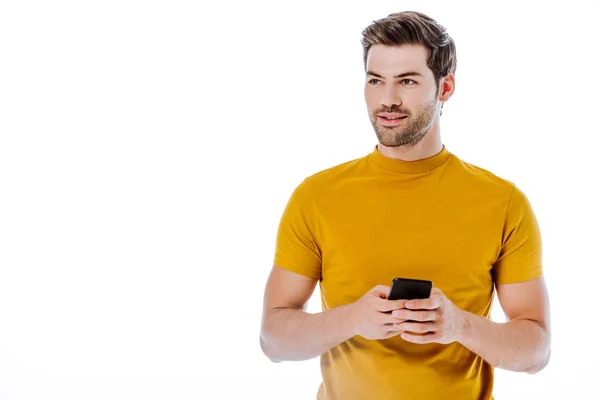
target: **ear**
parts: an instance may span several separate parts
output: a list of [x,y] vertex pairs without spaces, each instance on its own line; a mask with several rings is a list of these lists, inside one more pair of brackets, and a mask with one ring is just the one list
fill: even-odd
[[439,93],[438,99],[443,103],[449,100],[453,93],[455,88],[455,77],[453,73],[448,73],[445,77],[441,79],[438,93]]

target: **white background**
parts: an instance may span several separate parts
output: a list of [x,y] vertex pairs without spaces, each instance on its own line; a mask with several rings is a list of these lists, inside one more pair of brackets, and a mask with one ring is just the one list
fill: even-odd
[[[258,342],[264,284],[272,264],[277,224],[291,191],[305,176],[370,152],[376,142],[364,105],[360,32],[372,21],[393,12],[414,9],[430,14],[447,28],[459,48],[455,91],[442,116],[442,142],[457,156],[516,183],[529,196],[543,232],[546,279],[551,295],[553,339],[551,364],[537,376],[496,370],[496,399],[566,398],[600,400],[597,280],[599,227],[598,162],[598,6],[594,1],[469,3],[384,1],[352,5],[347,2],[233,2],[121,1],[3,1],[0,5],[0,399],[314,399],[321,378],[317,360],[272,365],[261,352]],[[319,312],[318,288],[308,310]],[[493,318],[501,322],[504,316],[496,303]]]

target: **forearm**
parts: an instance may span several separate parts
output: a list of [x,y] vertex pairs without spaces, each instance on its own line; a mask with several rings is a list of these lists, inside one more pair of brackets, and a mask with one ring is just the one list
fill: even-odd
[[354,336],[349,318],[349,306],[346,305],[322,312],[313,314],[298,309],[280,309],[270,310],[266,316],[260,339],[262,351],[274,362],[307,360],[321,355],[337,345]]
[[465,311],[463,311],[464,327],[459,342],[467,348],[480,356],[486,361],[495,367],[518,372],[536,373],[543,369],[549,361],[550,353],[550,336],[544,328],[535,321],[527,320],[514,320],[504,323],[497,323],[490,320]]

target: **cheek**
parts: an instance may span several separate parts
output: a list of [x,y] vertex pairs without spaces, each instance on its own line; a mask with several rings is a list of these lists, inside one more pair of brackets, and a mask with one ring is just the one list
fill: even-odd
[[372,90],[365,89],[365,94],[364,92],[366,102],[368,109],[372,111],[372,110],[376,109],[379,105],[379,97],[377,93]]

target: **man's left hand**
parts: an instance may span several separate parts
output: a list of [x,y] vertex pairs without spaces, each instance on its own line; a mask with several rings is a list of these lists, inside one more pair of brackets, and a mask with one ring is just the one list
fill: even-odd
[[[437,288],[432,288],[430,297],[426,299],[415,299],[408,301],[405,305],[406,308],[394,310],[392,314],[399,321],[393,326],[404,331],[400,336],[405,340],[409,342],[421,344],[428,343],[435,343],[448,344],[457,341],[464,331],[466,323],[464,312],[460,309]],[[412,335],[410,332],[418,333]]]

